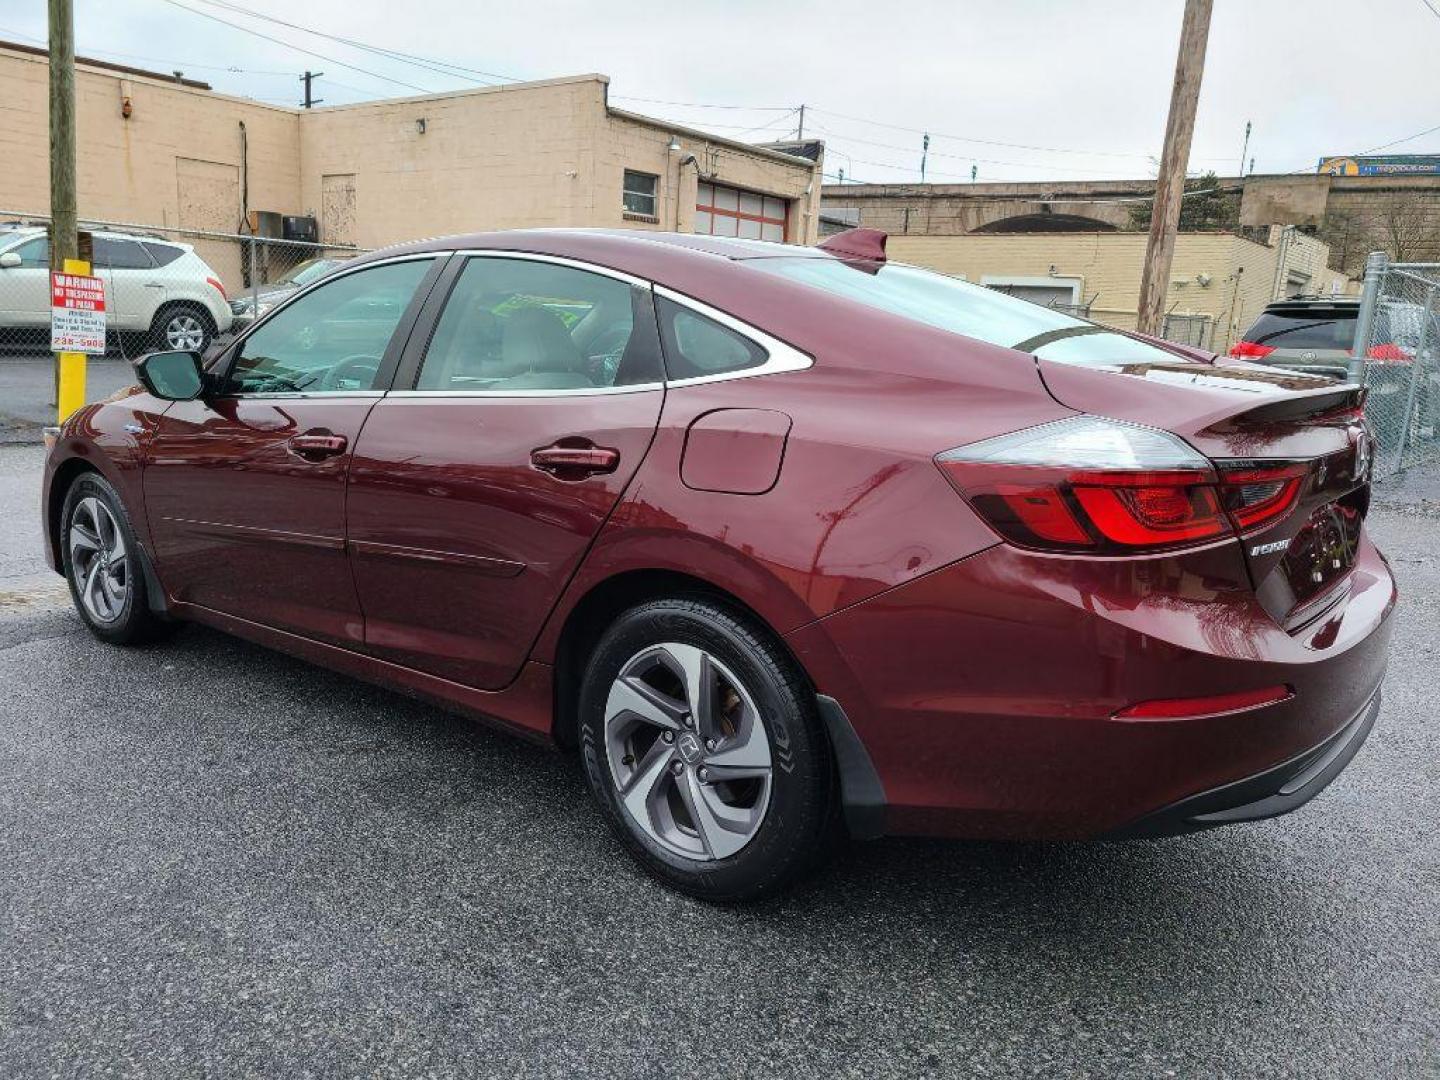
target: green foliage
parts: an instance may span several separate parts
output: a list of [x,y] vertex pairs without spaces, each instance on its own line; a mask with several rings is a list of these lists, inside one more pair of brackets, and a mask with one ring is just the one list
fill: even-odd
[[[1233,230],[1239,226],[1240,193],[1224,191],[1214,171],[1185,180],[1186,196],[1182,202],[1179,226],[1180,231],[1216,231]],[[1138,230],[1149,230],[1151,223],[1153,202],[1147,201],[1133,205],[1131,212],[1131,226]]]

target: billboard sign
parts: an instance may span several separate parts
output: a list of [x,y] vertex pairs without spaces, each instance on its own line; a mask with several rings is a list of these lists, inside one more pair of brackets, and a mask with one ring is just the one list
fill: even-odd
[[1440,175],[1440,155],[1392,155],[1388,156],[1334,156],[1320,159],[1317,172],[1324,175],[1349,176]]

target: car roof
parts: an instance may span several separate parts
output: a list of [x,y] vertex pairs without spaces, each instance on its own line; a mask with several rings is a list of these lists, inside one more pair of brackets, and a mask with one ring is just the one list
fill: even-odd
[[1353,315],[1358,309],[1360,301],[1357,297],[1296,297],[1270,303],[1265,307],[1264,311],[1274,313],[1289,311],[1311,314],[1318,314],[1327,310],[1337,314]]
[[665,270],[680,264],[723,261],[734,262],[780,257],[833,258],[829,253],[813,248],[771,242],[659,231],[615,229],[546,228],[460,234],[395,245],[356,257],[359,263],[405,254],[480,249],[571,257],[643,276],[662,277]]

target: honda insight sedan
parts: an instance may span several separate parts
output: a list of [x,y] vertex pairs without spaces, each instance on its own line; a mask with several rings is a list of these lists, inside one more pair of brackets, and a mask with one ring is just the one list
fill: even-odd
[[670,885],[713,900],[773,894],[818,861],[837,835],[919,834],[1010,839],[1160,836],[1273,816],[1299,807],[1329,783],[1361,747],[1377,711],[1397,589],[1365,528],[1372,451],[1359,387],[1145,339],[885,258],[883,233],[854,229],[813,248],[646,232],[554,230],[482,234],[405,245],[362,257],[285,301],[208,362],[183,351],[138,360],[140,388],[76,412],[53,439],[43,490],[45,542],[91,632],[116,645],[153,639],[178,620],[195,621],[405,691],[576,753],[602,813],[638,860]]

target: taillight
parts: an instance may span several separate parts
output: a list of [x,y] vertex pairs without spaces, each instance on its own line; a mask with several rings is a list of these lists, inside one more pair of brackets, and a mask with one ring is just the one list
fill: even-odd
[[1115,554],[1185,545],[1222,537],[1233,532],[1216,490],[1217,476],[1209,461],[1173,435],[1155,429],[1083,415],[940,453],[936,460],[952,484],[1003,537],[1024,547],[1096,554]]
[[1218,467],[1174,435],[1139,425],[1082,415],[954,449],[938,455],[936,461],[952,484],[1002,537],[1018,545],[1041,550],[1108,555],[1182,547],[1246,533],[1274,524],[1295,506],[1307,468],[1303,463],[1221,462]]
[[1245,533],[1273,524],[1286,515],[1296,505],[1302,481],[1308,469],[1304,463],[1269,464],[1265,463],[1221,464],[1221,490],[1226,509],[1240,532]]
[[225,290],[221,282],[214,277],[206,277],[205,281],[219,292],[223,300],[228,299]]
[[1407,362],[1411,360],[1411,356],[1395,343],[1377,343],[1369,347],[1366,354],[1367,359],[1383,362]]
[[1241,341],[1233,344],[1228,355],[1235,358],[1257,359],[1262,358],[1274,352],[1275,347],[1246,341]]

